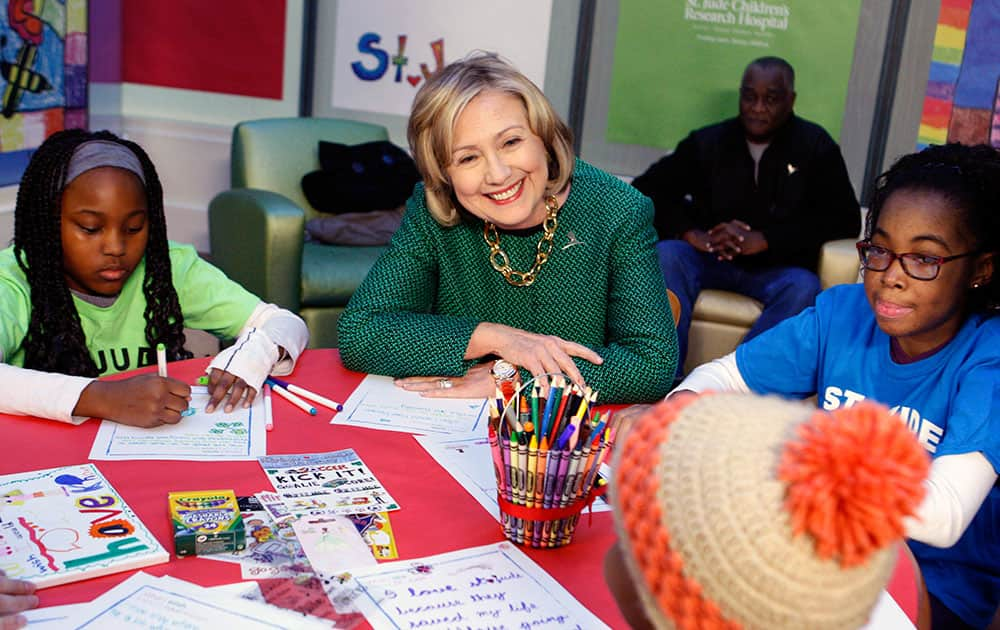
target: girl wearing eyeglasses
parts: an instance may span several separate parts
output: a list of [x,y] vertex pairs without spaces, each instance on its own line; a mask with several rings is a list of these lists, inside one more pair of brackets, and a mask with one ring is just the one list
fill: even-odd
[[1000,602],[1000,379],[1000,289],[994,273],[1000,241],[1000,153],[989,146],[934,146],[904,157],[878,178],[862,241],[858,245],[864,283],[832,287],[818,296],[815,306],[738,347],[734,353],[698,368],[674,391],[737,390],[804,398],[815,395],[824,410],[849,407],[866,398],[886,404],[904,421],[933,460],[925,496],[917,514],[905,521],[909,544],[920,565],[930,596],[933,627],[982,628],[989,624]]

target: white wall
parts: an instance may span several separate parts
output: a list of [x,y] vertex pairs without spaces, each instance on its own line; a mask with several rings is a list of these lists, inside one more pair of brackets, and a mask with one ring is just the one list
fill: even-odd
[[[117,123],[116,132],[136,142],[145,148],[157,169],[164,191],[164,204],[168,227],[168,237],[172,240],[193,244],[199,252],[209,252],[207,209],[209,203],[216,194],[229,188],[231,126],[135,116],[121,116],[117,120],[107,119],[104,128]],[[102,128],[94,123],[93,128]]]
[[[169,239],[193,244],[199,252],[209,252],[207,209],[210,200],[218,193],[229,188],[229,159],[232,125],[217,125],[177,120],[149,118],[140,116],[92,115],[91,129],[107,129],[131,139],[145,148],[156,166],[164,189],[164,201]],[[0,244],[7,246],[13,237],[17,186],[0,187]]]

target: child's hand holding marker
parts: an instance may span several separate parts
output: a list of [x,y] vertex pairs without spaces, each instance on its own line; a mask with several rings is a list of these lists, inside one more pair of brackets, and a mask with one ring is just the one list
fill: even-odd
[[161,377],[157,374],[143,374],[126,379],[110,381],[100,380],[94,381],[84,389],[74,410],[75,415],[87,416],[108,419],[124,424],[147,428],[180,422],[181,414],[187,409],[191,394],[190,385],[176,379]]
[[103,418],[129,425],[147,428],[179,422],[191,398],[190,385],[176,379],[169,378],[167,371],[166,351],[162,343],[156,347],[158,374],[145,374],[121,380],[109,381],[95,380],[84,389],[74,410],[74,415]]

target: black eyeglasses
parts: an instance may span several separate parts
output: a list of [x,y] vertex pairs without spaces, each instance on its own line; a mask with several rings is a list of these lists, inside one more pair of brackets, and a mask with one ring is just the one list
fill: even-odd
[[945,257],[915,253],[906,253],[898,254],[888,249],[875,245],[868,241],[859,241],[856,245],[861,263],[864,269],[879,272],[886,271],[895,259],[899,259],[903,271],[909,276],[915,279],[926,281],[934,280],[938,276],[941,264],[980,253],[978,251],[971,251],[966,253]]

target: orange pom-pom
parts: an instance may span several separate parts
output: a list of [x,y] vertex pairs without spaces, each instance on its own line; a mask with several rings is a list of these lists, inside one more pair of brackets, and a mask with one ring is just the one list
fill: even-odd
[[923,482],[929,470],[929,458],[900,419],[883,406],[868,402],[863,402],[852,407],[828,412],[820,411],[798,428],[799,439],[786,445],[779,468],[779,477],[788,483],[786,502],[795,534],[807,533],[813,537],[818,555],[823,558],[835,557],[846,567],[862,563],[873,553],[903,536],[903,518],[914,513],[924,494]]

